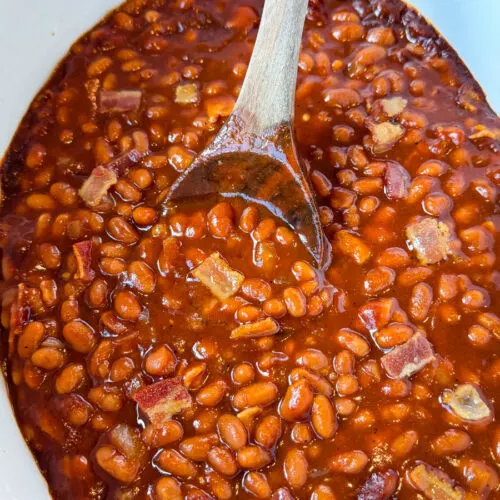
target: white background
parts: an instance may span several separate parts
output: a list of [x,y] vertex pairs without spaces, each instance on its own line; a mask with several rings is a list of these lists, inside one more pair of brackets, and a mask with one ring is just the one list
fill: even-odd
[[[8,144],[30,101],[49,75],[54,66],[67,51],[71,43],[96,22],[111,8],[118,4],[120,0],[0,0],[0,157]],[[410,0],[412,4],[416,7],[431,21],[458,52],[484,89],[493,108],[500,112],[500,71],[499,56],[500,0]],[[12,418],[1,380],[0,383],[0,500],[43,500],[47,497],[41,480]]]

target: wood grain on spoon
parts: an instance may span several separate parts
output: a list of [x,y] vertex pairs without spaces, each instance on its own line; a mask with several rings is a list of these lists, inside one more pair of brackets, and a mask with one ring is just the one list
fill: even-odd
[[307,0],[266,0],[258,35],[243,86],[233,112],[211,144],[199,155],[185,173],[175,182],[165,201],[178,201],[185,198],[214,194],[227,197],[238,196],[264,205],[295,230],[318,264],[323,265],[325,258],[325,242],[316,204],[296,151],[293,130],[294,104],[298,57],[305,16],[307,11]]

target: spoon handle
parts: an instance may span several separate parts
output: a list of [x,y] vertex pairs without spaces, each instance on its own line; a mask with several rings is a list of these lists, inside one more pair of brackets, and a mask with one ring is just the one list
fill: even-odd
[[261,136],[275,128],[283,123],[290,123],[293,117],[295,92],[299,51],[305,18],[307,12],[308,0],[265,0],[260,26],[252,55],[241,91],[232,114],[239,116],[243,119],[245,132]]

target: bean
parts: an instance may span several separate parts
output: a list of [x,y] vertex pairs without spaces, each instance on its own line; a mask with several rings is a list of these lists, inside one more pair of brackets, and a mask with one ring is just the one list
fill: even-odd
[[194,463],[190,460],[182,456],[178,451],[171,449],[165,449],[157,457],[157,463],[160,468],[176,477],[188,479],[193,478],[197,475],[197,469]]
[[270,497],[272,492],[269,484],[265,474],[258,472],[250,471],[245,474],[243,480],[243,487],[250,493],[257,498],[261,499],[265,499]]
[[185,438],[179,445],[179,449],[185,457],[198,462],[207,460],[208,453],[211,448],[219,442],[219,439],[217,433],[210,433],[208,434],[201,435]]
[[247,407],[260,406],[266,406],[271,404],[277,399],[278,393],[278,388],[273,382],[258,382],[250,385],[239,390],[233,397],[233,404],[237,411]]
[[280,414],[286,421],[295,421],[305,418],[310,411],[313,403],[313,394],[309,382],[303,379],[299,379],[288,387],[285,395],[280,405]]
[[314,398],[312,409],[311,423],[316,434],[322,439],[331,439],[334,435],[337,429],[337,424],[335,412],[333,405],[327,397],[321,394],[317,394]]
[[137,321],[142,311],[142,307],[138,300],[132,292],[126,290],[122,290],[115,295],[113,300],[113,304],[115,312],[122,318],[129,321]]
[[282,434],[281,423],[280,418],[274,415],[269,415],[260,420],[255,429],[254,438],[256,443],[269,450],[272,450],[276,445]]
[[466,432],[455,429],[449,429],[433,440],[432,445],[433,451],[437,454],[446,456],[462,452],[470,446],[472,442],[471,437]]
[[291,488],[296,489],[300,489],[306,484],[308,476],[308,463],[303,451],[299,450],[296,448],[292,448],[287,451],[283,464],[284,476]]
[[237,453],[237,460],[239,464],[242,468],[249,469],[259,469],[267,465],[272,462],[272,457],[270,453],[266,450],[259,446],[251,445],[240,448]]
[[197,395],[196,400],[200,405],[205,406],[215,407],[219,404],[227,393],[228,389],[228,384],[223,380],[219,380],[211,383],[207,385],[200,390]]
[[65,325],[62,332],[64,339],[70,344],[71,348],[80,353],[87,353],[91,351],[96,342],[95,334],[92,328],[81,320],[73,320]]
[[180,485],[177,480],[172,477],[161,477],[157,482],[154,489],[157,500],[182,500],[183,497]]
[[329,464],[330,471],[334,473],[342,473],[352,475],[358,474],[365,468],[369,461],[368,455],[360,450],[354,450],[335,455],[330,459]]
[[162,345],[152,350],[146,355],[144,363],[144,368],[149,375],[158,376],[165,376],[171,374],[175,369],[177,361],[175,356],[168,346]]
[[231,414],[224,414],[218,419],[217,428],[222,441],[229,446],[232,450],[237,451],[247,444],[247,430],[239,418]]
[[231,452],[226,448],[222,446],[215,446],[209,450],[207,458],[210,465],[218,472],[224,475],[228,476],[232,476],[237,472],[238,468],[237,462]]

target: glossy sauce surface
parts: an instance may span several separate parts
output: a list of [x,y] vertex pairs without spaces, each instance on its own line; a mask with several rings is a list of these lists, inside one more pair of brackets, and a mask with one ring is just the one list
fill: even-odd
[[13,403],[21,429],[56,498],[139,499],[265,498],[330,499],[496,498],[499,493],[500,431],[498,424],[500,375],[499,246],[498,186],[500,182],[499,123],[476,85],[446,44],[413,12],[395,0],[310,1],[298,71],[295,118],[298,149],[316,194],[323,226],[332,247],[331,265],[323,274],[314,269],[297,237],[267,212],[240,199],[203,198],[166,210],[161,203],[166,191],[210,141],[230,113],[242,83],[258,27],[262,1],[130,0],[76,43],[29,110],[3,162],[3,202],[1,213],[3,355]]

